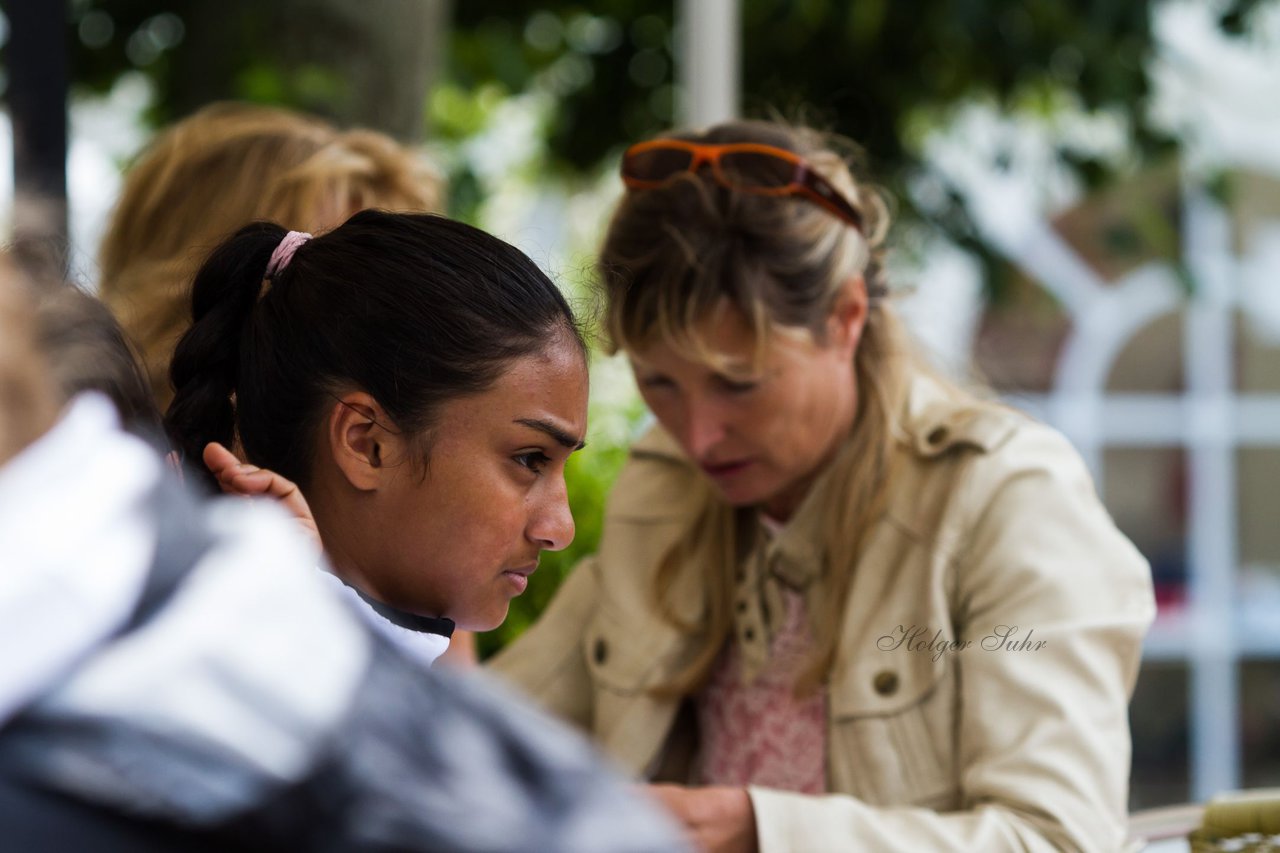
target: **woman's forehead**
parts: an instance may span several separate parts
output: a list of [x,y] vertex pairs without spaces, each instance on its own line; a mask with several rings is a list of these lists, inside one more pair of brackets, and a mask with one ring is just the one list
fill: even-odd
[[815,355],[820,346],[808,329],[770,324],[759,334],[744,321],[740,323],[709,324],[704,328],[692,328],[675,337],[653,336],[644,342],[625,350],[635,369],[656,371],[683,370],[699,370],[734,378],[756,377],[784,362],[794,362]]

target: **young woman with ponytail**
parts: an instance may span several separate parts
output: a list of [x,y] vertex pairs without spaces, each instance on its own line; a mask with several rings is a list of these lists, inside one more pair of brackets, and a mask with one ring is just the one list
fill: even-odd
[[[585,347],[570,309],[556,287],[519,250],[477,229],[436,216],[364,211],[317,238],[264,222],[244,227],[214,251],[195,276],[192,292],[193,323],[178,343],[170,369],[175,395],[165,418],[167,432],[187,465],[217,485],[203,457],[229,477],[251,478],[257,466],[278,473],[278,496],[300,489],[336,576],[377,615],[374,622],[431,660],[441,652],[454,623],[470,630],[492,629],[504,619],[510,598],[522,592],[542,550],[563,549],[574,536],[564,483],[564,466],[585,432],[587,381]],[[226,447],[238,446],[254,468],[226,464]]]
[[985,401],[928,371],[894,315],[883,264],[887,211],[873,188],[856,180],[831,140],[807,129],[772,123],[737,122],[639,143],[623,157],[624,196],[608,228],[600,261],[611,341],[626,353],[657,425],[637,442],[609,500],[600,552],[575,570],[539,622],[497,658],[493,666],[552,710],[588,729],[619,763],[649,780],[704,850],[1028,851],[1120,849],[1124,839],[1130,740],[1125,710],[1154,606],[1147,564],[1109,519],[1078,456],[1059,434],[1011,410]]

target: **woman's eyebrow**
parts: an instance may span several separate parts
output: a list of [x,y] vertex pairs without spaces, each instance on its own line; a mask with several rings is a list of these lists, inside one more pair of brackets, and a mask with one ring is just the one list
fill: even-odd
[[718,380],[731,383],[759,382],[766,378],[764,372],[754,370],[747,366],[738,371],[737,365],[731,365],[728,370],[722,370],[714,371],[712,375]]
[[586,445],[585,441],[574,437],[553,424],[545,420],[528,418],[517,418],[514,422],[542,432],[550,437],[563,446],[572,450],[582,450]]

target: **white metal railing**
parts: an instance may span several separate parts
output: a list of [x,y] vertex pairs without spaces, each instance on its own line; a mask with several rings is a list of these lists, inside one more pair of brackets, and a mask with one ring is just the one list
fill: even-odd
[[[1198,800],[1238,787],[1240,781],[1239,694],[1238,671],[1242,656],[1280,657],[1280,621],[1255,611],[1237,597],[1238,555],[1236,450],[1246,447],[1280,447],[1280,394],[1236,392],[1233,361],[1236,344],[1234,314],[1240,308],[1238,268],[1227,211],[1190,180],[1183,183],[1183,258],[1196,285],[1192,297],[1183,297],[1169,266],[1147,265],[1114,284],[1101,286],[1048,225],[1029,230],[1030,239],[1003,245],[1009,258],[1034,276],[1059,299],[1072,322],[1049,394],[1012,396],[1010,401],[1061,429],[1081,451],[1101,488],[1105,478],[1103,450],[1114,447],[1185,447],[1189,468],[1187,537],[1188,597],[1184,614],[1158,620],[1146,645],[1146,660],[1185,660],[1190,668],[1189,708],[1192,797]],[[1183,312],[1185,392],[1178,394],[1108,394],[1105,383],[1117,356],[1132,337],[1153,319],[1177,309]]]

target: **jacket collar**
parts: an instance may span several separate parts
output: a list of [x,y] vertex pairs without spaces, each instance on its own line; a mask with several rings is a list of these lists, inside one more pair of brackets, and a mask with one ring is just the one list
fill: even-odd
[[899,443],[913,449],[918,456],[929,458],[936,457],[956,447],[967,446],[987,453],[999,446],[1013,433],[1016,421],[1008,417],[1006,407],[984,402],[976,404],[972,396],[959,397],[949,392],[941,382],[925,374],[917,374],[910,384],[900,423]]

